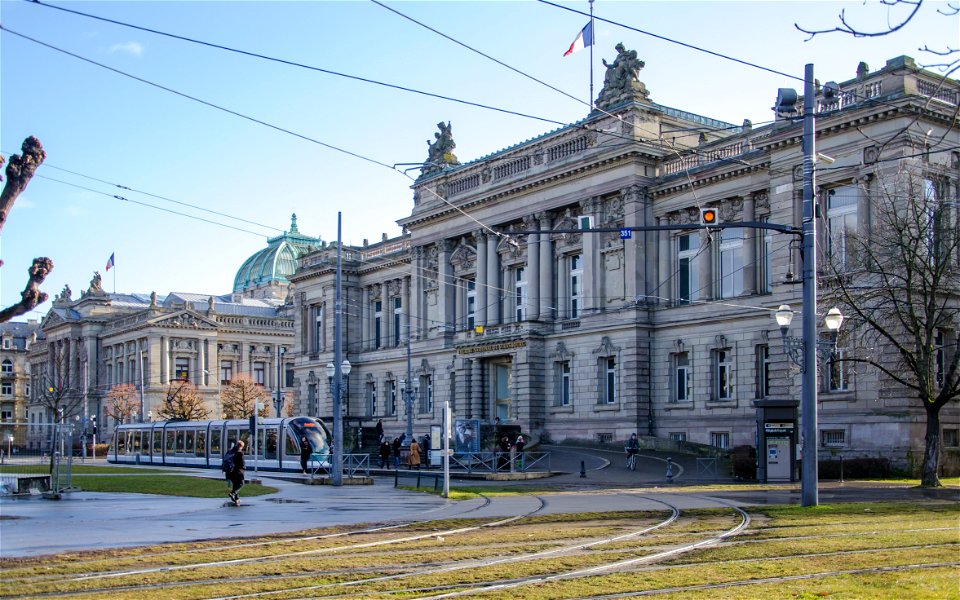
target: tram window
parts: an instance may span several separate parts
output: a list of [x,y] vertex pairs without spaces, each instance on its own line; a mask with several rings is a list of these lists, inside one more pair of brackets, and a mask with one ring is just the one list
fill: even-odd
[[162,454],[162,436],[163,432],[161,430],[157,430],[153,432],[153,444],[152,442],[153,451],[152,449],[153,454],[158,455]]
[[285,437],[284,456],[289,457],[294,457],[299,455],[299,441],[294,436],[293,432],[287,429]]
[[185,432],[182,430],[176,431],[176,448],[175,452],[181,454],[185,452],[184,443],[184,436]]
[[125,432],[119,432],[116,436],[116,455],[122,455],[126,453],[126,436]]
[[141,431],[133,431],[132,434],[132,449],[133,453],[138,453],[141,449]]
[[194,455],[195,453],[194,447],[195,439],[195,431],[189,430],[184,432],[185,438],[185,443],[184,452],[188,455]]
[[240,439],[244,442],[245,450],[248,454],[251,450],[250,443],[250,433],[248,429],[244,429],[240,431]]
[[227,443],[224,448],[222,454],[224,454],[235,445],[239,435],[239,430],[233,429],[227,431]]
[[218,456],[222,456],[224,452],[221,447],[221,432],[218,428],[217,430],[211,430],[210,441],[210,456],[214,457]]
[[175,451],[175,432],[172,430],[167,430],[165,437],[165,455],[173,455]]
[[263,449],[262,454],[265,459],[277,459],[277,454],[278,438],[276,429],[269,429],[265,431],[265,440],[263,444]]
[[206,457],[206,431],[196,431],[196,455],[199,457]]

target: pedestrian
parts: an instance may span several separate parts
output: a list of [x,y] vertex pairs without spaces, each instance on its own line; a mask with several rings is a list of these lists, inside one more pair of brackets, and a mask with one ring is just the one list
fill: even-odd
[[378,419],[376,426],[376,432],[378,443],[384,442],[384,429],[382,419]]
[[394,463],[396,468],[399,468],[400,464],[401,448],[402,442],[400,438],[396,436],[392,443],[392,447],[394,458]]
[[300,442],[300,461],[302,474],[307,475],[308,461],[309,461],[312,453],[312,448],[306,436],[302,436]]
[[232,489],[227,493],[234,505],[239,505],[238,491],[243,487],[245,475],[244,442],[239,439],[223,458],[226,478],[232,485]]
[[517,468],[522,470],[523,466],[523,454],[525,446],[525,440],[522,434],[519,434],[516,440],[514,445],[516,453],[516,462]]
[[409,454],[408,466],[412,469],[415,465],[419,470],[420,466],[421,457],[420,454],[420,447],[418,443],[414,437],[410,443]]
[[384,439],[381,443],[379,450],[379,454],[381,459],[381,468],[386,468],[388,462],[390,458],[392,450],[391,445]]
[[509,454],[511,445],[508,437],[505,435],[500,438],[498,445],[499,452],[498,455],[498,464],[497,471],[506,470],[509,466]]
[[431,441],[431,437],[429,433],[426,433],[423,438],[423,445],[422,443],[424,464],[429,466],[430,461]]

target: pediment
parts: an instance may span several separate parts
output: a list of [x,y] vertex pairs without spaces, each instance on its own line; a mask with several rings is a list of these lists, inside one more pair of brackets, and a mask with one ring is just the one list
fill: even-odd
[[183,310],[176,313],[161,316],[151,321],[151,325],[161,327],[183,329],[209,329],[214,330],[218,329],[218,324],[214,321],[206,318],[189,310]]

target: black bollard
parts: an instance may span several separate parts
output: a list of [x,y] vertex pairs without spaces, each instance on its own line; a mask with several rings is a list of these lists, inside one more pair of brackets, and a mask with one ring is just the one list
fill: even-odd
[[581,462],[580,477],[585,479],[586,475],[585,464],[583,460]]

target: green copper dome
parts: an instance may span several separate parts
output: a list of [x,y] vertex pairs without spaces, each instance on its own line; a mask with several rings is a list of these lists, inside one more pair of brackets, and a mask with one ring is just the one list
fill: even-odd
[[288,283],[288,279],[296,270],[298,257],[323,245],[320,238],[313,238],[301,234],[297,227],[295,212],[292,216],[290,231],[269,239],[267,247],[250,256],[242,265],[235,276],[233,292],[240,293],[269,284],[273,281]]

